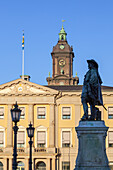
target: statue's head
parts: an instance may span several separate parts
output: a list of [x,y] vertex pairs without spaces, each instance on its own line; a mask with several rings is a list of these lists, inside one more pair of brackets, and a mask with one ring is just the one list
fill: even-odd
[[88,65],[89,69],[93,67],[94,68],[98,69],[98,65],[96,61],[92,59],[91,60],[87,60]]

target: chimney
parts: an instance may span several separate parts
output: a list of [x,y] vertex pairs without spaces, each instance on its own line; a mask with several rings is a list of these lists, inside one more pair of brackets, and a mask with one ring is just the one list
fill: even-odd
[[22,76],[21,74],[20,78],[22,79],[23,76],[24,78],[24,80],[29,81],[30,81],[30,78],[32,78],[28,75],[26,75]]

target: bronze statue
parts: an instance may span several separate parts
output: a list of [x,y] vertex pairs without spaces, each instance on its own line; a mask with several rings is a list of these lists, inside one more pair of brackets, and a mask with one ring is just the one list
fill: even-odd
[[[97,107],[94,106],[97,105],[101,105],[105,108],[103,105],[103,101],[102,97],[101,88],[102,81],[98,72],[98,65],[96,61],[92,59],[91,60],[87,60],[89,70],[88,71],[84,77],[84,80],[82,92],[81,99],[83,105],[84,113],[83,118],[82,116],[81,120],[100,120],[101,118],[101,113]],[[89,102],[91,112],[91,116],[89,118],[88,113],[88,104]]]

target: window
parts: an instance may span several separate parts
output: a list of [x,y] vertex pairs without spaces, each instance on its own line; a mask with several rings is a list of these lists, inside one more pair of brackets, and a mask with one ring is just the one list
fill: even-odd
[[46,107],[37,107],[37,119],[45,119],[46,113]]
[[3,170],[3,164],[4,163],[0,162],[0,170]]
[[108,119],[113,119],[113,107],[108,107]]
[[63,131],[62,134],[62,147],[70,147],[70,131]]
[[19,107],[21,111],[20,119],[25,119],[25,107]]
[[62,170],[70,170],[70,162],[62,162]]
[[61,39],[62,40],[64,40],[64,36],[62,34]]
[[46,143],[46,132],[44,131],[38,131],[37,134],[37,147],[45,147]]
[[4,145],[4,131],[0,131],[0,147],[3,147]]
[[4,107],[0,107],[0,119],[3,119],[4,117]]
[[109,165],[110,170],[113,170],[113,165]]
[[17,147],[22,148],[20,147],[25,147],[25,131],[18,131],[17,136]]
[[24,167],[24,163],[22,162],[18,162],[17,166],[17,170],[24,170],[25,168]]
[[62,107],[62,119],[70,119],[71,117],[71,107]]
[[109,147],[113,147],[113,131],[109,131],[108,134],[108,141]]
[[46,164],[45,163],[41,161],[42,162],[38,162],[36,165],[36,170],[46,170]]

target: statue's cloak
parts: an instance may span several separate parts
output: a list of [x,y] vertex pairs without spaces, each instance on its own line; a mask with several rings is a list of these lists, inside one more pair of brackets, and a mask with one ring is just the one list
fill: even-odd
[[92,103],[95,105],[103,105],[102,95],[101,91],[101,87],[102,81],[99,74],[97,69],[93,68],[89,70],[86,74],[84,78],[83,88],[82,90],[82,94],[81,96],[82,100],[86,100],[87,102]]

